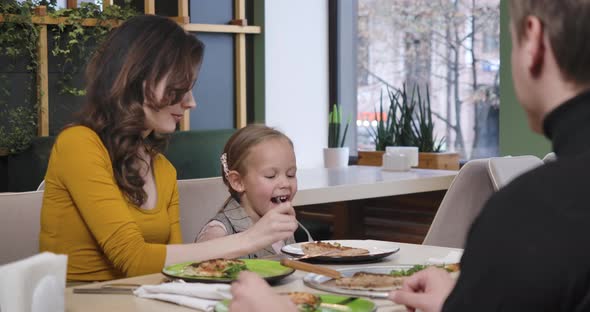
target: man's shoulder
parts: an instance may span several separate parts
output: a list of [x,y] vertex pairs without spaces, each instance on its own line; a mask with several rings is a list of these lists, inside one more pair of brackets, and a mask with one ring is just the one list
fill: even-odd
[[490,205],[504,207],[507,209],[516,205],[523,209],[539,209],[539,207],[554,205],[557,203],[580,204],[585,204],[587,199],[586,191],[587,189],[587,180],[590,175],[590,152],[573,157],[569,157],[545,164],[521,175],[493,195],[490,199]]

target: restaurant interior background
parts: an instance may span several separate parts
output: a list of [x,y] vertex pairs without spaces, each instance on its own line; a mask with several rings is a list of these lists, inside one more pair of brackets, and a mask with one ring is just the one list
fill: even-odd
[[[446,137],[446,150],[459,152],[463,161],[480,157],[530,154],[541,156],[550,150],[547,141],[529,130],[522,110],[516,101],[510,75],[510,36],[508,30],[507,2],[503,0],[450,0],[446,1],[364,0],[246,0],[242,12],[236,12],[235,0],[190,0],[187,10],[194,32],[206,45],[205,57],[194,92],[197,104],[181,127],[174,135],[166,155],[177,168],[179,179],[219,176],[218,156],[226,140],[236,128],[252,122],[266,123],[283,131],[293,140],[299,169],[323,167],[322,150],[327,146],[329,106],[335,102],[343,106],[343,116],[352,120],[347,142],[353,164],[358,150],[373,148],[367,128],[374,127],[381,92],[407,84],[409,89],[416,85],[429,87],[436,131],[440,137]],[[39,95],[46,96],[48,103],[43,132],[36,117],[30,115],[24,120],[33,125],[32,143],[24,148],[0,157],[0,192],[34,191],[43,178],[54,136],[67,124],[83,102],[83,96],[60,93],[60,77],[70,69],[72,87],[83,87],[83,65],[73,68],[63,65],[63,56],[47,53],[47,94],[31,91],[37,75],[26,67],[27,57],[10,58],[4,49],[0,56],[0,79],[10,92],[0,94],[0,125],[3,139],[10,138],[12,109],[27,106],[34,116]],[[369,203],[371,207],[405,205],[430,206],[435,213],[443,192]],[[178,16],[177,1],[155,1],[155,14]],[[48,52],[55,48],[56,27],[49,24],[47,38]],[[228,21],[255,26],[249,32],[228,27]],[[144,0],[130,3],[139,11],[144,11]],[[58,7],[67,6],[67,0],[47,2]],[[329,212],[337,208],[323,207]],[[88,49],[94,47],[90,39]]]

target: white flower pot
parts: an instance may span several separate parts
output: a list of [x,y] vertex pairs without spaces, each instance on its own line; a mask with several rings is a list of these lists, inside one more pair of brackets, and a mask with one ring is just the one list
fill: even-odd
[[349,147],[341,147],[339,148],[324,148],[323,152],[324,158],[324,168],[342,168],[348,166],[349,156]]
[[387,146],[386,149],[386,154],[392,155],[396,155],[401,154],[408,158],[410,166],[413,167],[417,167],[419,163],[419,152],[418,147],[412,146]]

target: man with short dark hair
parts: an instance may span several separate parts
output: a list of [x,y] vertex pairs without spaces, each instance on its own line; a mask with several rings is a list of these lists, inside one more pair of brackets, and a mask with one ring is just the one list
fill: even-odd
[[590,175],[590,0],[511,0],[512,71],[516,94],[528,117],[530,127],[536,132],[542,133],[551,140],[557,161],[538,168],[516,179],[493,196],[487,203],[470,230],[461,264],[461,274],[456,283],[438,269],[429,269],[408,278],[402,290],[391,293],[391,300],[425,312],[442,311],[590,311],[590,210],[587,193]]

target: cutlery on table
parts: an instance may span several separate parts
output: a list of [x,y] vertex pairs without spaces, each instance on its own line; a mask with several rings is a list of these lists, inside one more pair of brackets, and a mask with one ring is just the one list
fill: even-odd
[[112,283],[110,284],[106,284],[99,287],[83,287],[73,288],[73,293],[82,294],[133,294],[133,290],[134,290],[142,285],[136,284]]
[[338,279],[342,277],[341,272],[328,268],[321,266],[308,263],[295,260],[283,259],[279,262],[284,266],[291,267],[291,268],[308,272],[319,274],[330,277],[334,279]]

